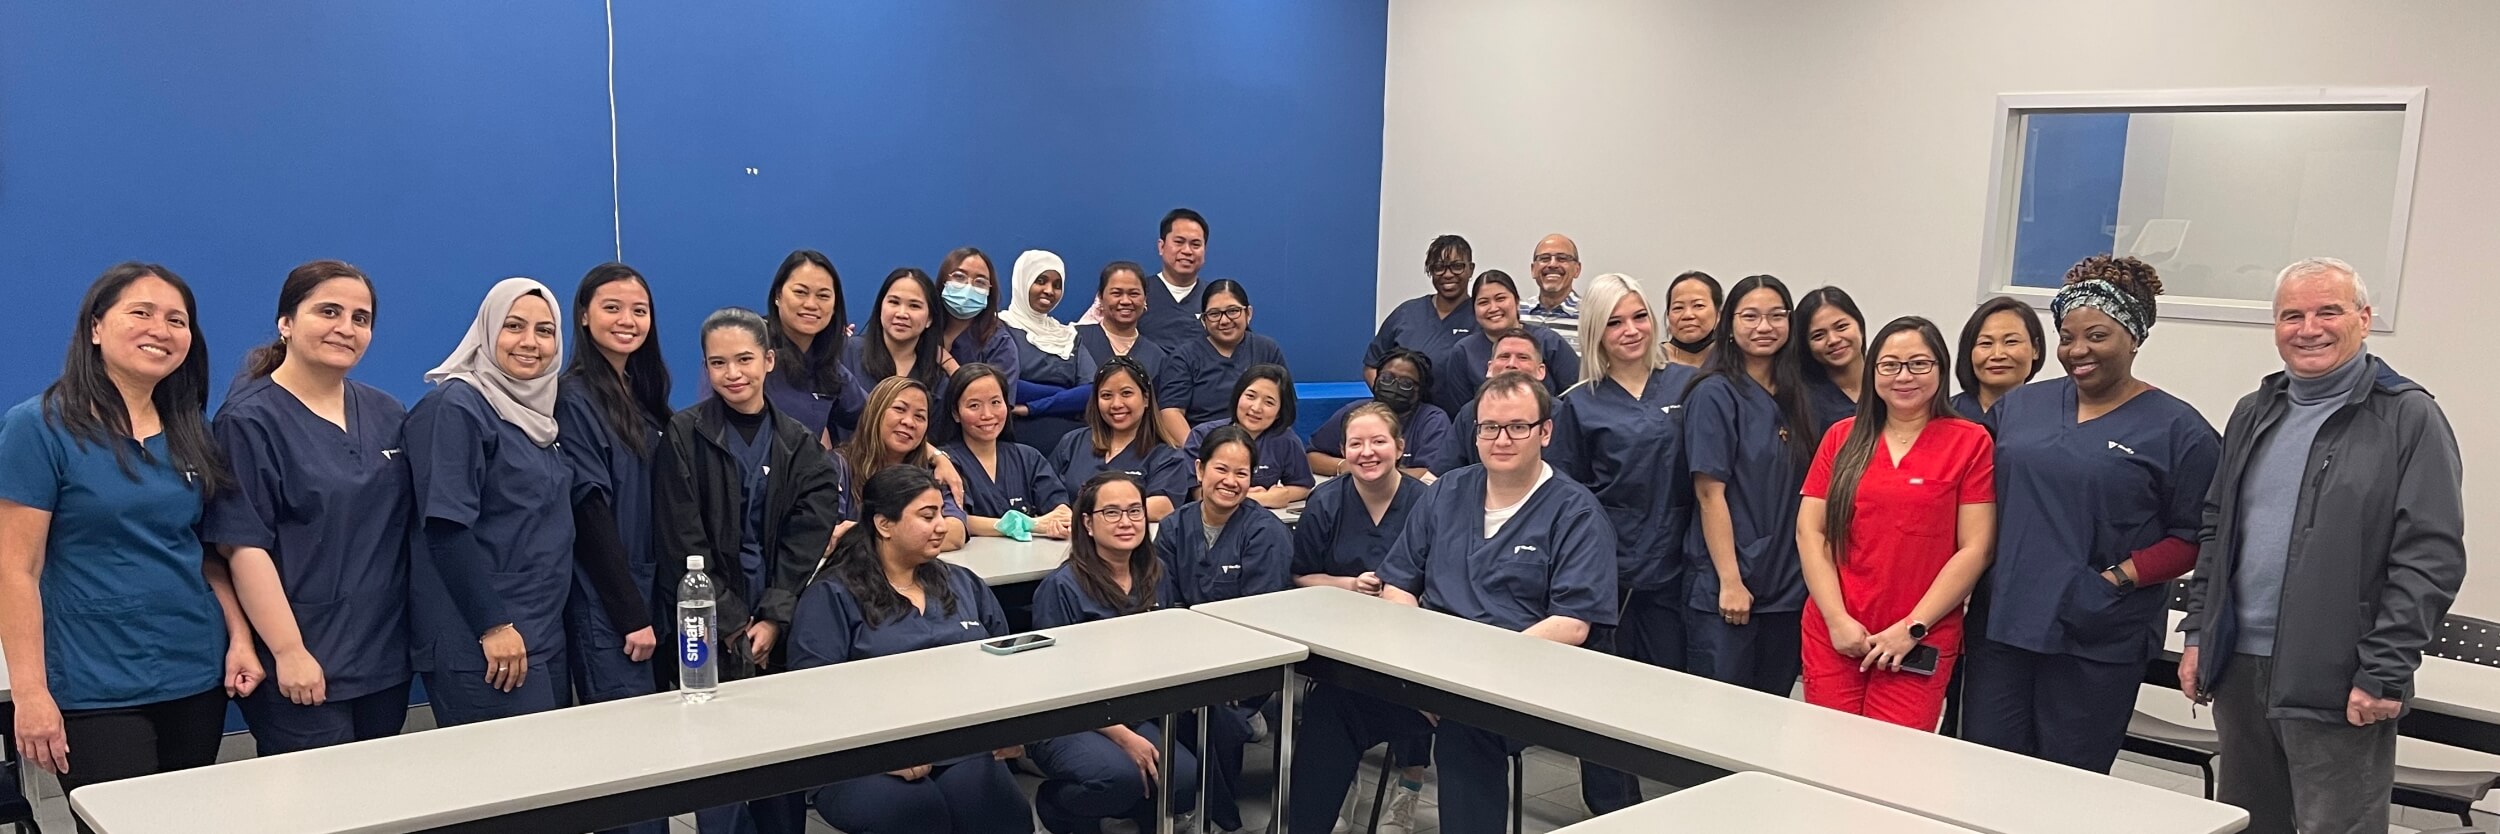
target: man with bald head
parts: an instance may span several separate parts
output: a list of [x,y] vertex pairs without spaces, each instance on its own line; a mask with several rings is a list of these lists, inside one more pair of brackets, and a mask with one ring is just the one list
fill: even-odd
[[2312,257],[2280,272],[2273,307],[2275,343],[2285,366],[2238,403],[2225,429],[2221,459],[2203,506],[2199,559],[2188,586],[2187,643],[2178,671],[2182,692],[2212,705],[2223,761],[2217,799],[2250,812],[2249,832],[2358,832],[2383,830],[2395,759],[2397,721],[2412,695],[2415,671],[2465,576],[2461,459],[2451,427],[2431,394],[2364,349],[2373,315],[2366,286],[2350,264]]
[[1580,312],[1580,297],[1574,289],[1582,267],[1576,242],[1562,234],[1549,234],[1538,241],[1533,254],[1530,274],[1538,289],[1536,297],[1522,299],[1518,316],[1522,321],[1551,329],[1560,334],[1575,352],[1580,350],[1581,342],[1578,327]]

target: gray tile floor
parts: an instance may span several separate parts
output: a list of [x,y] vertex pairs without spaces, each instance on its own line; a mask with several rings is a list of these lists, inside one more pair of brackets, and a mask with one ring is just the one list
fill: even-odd
[[[1579,795],[1577,759],[1547,750],[1532,748],[1523,757],[1528,770],[1523,784],[1530,798],[1523,814],[1527,834],[1542,834],[1588,818]],[[1243,800],[1243,816],[1251,831],[1261,831],[1272,816],[1273,748],[1265,743],[1253,745],[1248,753],[1245,777],[1249,790]],[[2112,775],[2148,785],[2201,796],[2201,778],[2195,771],[2160,761],[2123,754]],[[49,775],[36,774],[38,823],[47,834],[71,834],[74,830],[66,803]],[[2415,809],[2390,807],[2389,832],[2401,834],[2456,825],[2456,819]],[[1367,820],[1381,753],[1377,748],[1368,758],[1351,793],[1357,802],[1351,820]],[[1434,832],[1438,821],[1437,788],[1429,773],[1417,812],[1417,834]],[[221,760],[248,758],[254,751],[247,735],[226,738]],[[408,730],[415,731],[433,727],[431,717],[424,709],[412,710]],[[1646,797],[1654,798],[1672,791],[1671,787],[1644,779]],[[675,834],[698,834],[690,816],[674,820]],[[810,814],[810,834],[840,834]],[[2484,831],[2500,832],[2491,815],[2482,815],[2477,820]],[[1019,780],[1029,792],[1040,780],[1019,774]]]

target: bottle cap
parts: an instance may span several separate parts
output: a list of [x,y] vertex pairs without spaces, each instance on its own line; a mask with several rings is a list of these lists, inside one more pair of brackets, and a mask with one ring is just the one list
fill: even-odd
[[687,571],[703,571],[705,565],[704,556],[699,555],[689,555],[686,560]]

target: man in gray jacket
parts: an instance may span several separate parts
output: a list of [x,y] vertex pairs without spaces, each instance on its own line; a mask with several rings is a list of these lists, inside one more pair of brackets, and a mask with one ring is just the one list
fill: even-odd
[[2382,832],[2393,773],[2396,730],[2420,657],[2464,579],[2462,464],[2451,428],[2430,393],[2363,349],[2372,316],[2365,284],[2347,263],[2316,257],[2293,264],[2278,276],[2274,307],[2275,342],[2286,366],[2237,404],[2225,430],[2222,458],[2205,503],[2199,558],[2189,589],[2180,685],[2190,698],[2212,703],[2224,761],[2217,798],[2251,813],[2250,832]]

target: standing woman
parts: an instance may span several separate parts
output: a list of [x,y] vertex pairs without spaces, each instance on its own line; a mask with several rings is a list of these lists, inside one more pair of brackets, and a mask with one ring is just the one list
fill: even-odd
[[573,683],[579,703],[594,703],[648,694],[658,685],[649,661],[657,645],[653,625],[658,616],[657,557],[653,552],[652,462],[669,414],[670,377],[660,347],[648,284],[638,272],[619,262],[590,269],[575,292],[576,344],[592,348],[575,352],[559,387],[557,417],[564,455],[573,469],[572,509],[575,522],[575,578],[565,614]]
[[349,264],[327,259],[303,264],[290,272],[279,290],[276,342],[254,350],[211,426],[235,476],[235,487],[209,503],[201,537],[222,552],[256,636],[262,664],[276,680],[238,703],[262,756],[395,735],[406,720],[410,682],[407,623],[410,474],[401,439],[407,409],[379,390],[346,378],[369,347],[377,305],[370,279]]
[[[1802,624],[1806,701],[1923,731],[1936,729],[1952,668],[1961,652],[1963,609],[1995,543],[1994,447],[1985,429],[1952,413],[1943,369],[1952,367],[1943,335],[1922,317],[1905,317],[1889,323],[1872,341],[1878,352],[1862,385],[1872,396],[1822,440],[1805,484],[1795,536],[1813,603]],[[1935,667],[1925,672],[1905,671],[1904,660],[1921,644],[1937,651]]]
[[2026,301],[1998,296],[1978,307],[1961,332],[1960,349],[1965,361],[1955,366],[1955,375],[1963,390],[1954,396],[1952,404],[1960,415],[1992,427],[1994,413],[2004,397],[2033,379],[2045,363],[2043,332],[2038,317]]
[[1722,321],[1708,367],[1685,394],[1684,447],[1692,479],[1696,514],[1685,537],[1687,662],[1691,673],[1785,697],[1801,673],[1797,628],[1806,597],[1795,548],[1798,495],[1819,436],[1799,373],[1801,348],[1792,337],[1788,290],[1775,276],[1759,275],[1740,280],[1729,293],[1732,308]]
[[1401,457],[1393,463],[1406,475],[1432,482],[1439,474],[1460,465],[1452,451],[1455,443],[1450,414],[1423,400],[1426,392],[1432,390],[1432,363],[1425,354],[1403,347],[1390,349],[1375,370],[1369,385],[1374,397],[1343,406],[1315,431],[1305,459],[1314,475],[1332,477],[1343,474],[1347,466],[1346,438],[1347,422],[1355,410],[1368,403],[1379,403],[1394,415],[1403,432],[1400,438]]
[[[1502,335],[1517,328],[1529,335],[1552,372],[1544,379],[1550,392],[1557,395],[1580,377],[1580,361],[1577,352],[1562,335],[1541,325],[1522,324],[1519,315],[1519,297],[1512,277],[1500,270],[1486,270],[1475,279],[1471,290],[1478,327],[1475,336],[1464,337],[1433,358],[1437,388],[1429,392],[1430,401],[1457,419],[1461,408],[1475,399],[1479,388],[1489,376],[1487,369]],[[1472,446],[1473,437],[1457,437],[1457,445]]]
[[1288,365],[1282,349],[1270,337],[1250,331],[1253,313],[1245,287],[1228,278],[1211,281],[1202,296],[1201,318],[1206,336],[1178,346],[1163,373],[1154,380],[1162,407],[1158,419],[1167,437],[1187,437],[1190,427],[1226,416],[1233,405],[1226,395],[1234,389],[1245,370],[1259,364]]
[[1863,397],[1864,366],[1866,361],[1865,320],[1858,307],[1846,292],[1835,286],[1825,286],[1807,293],[1797,301],[1793,318],[1803,330],[1801,354],[1798,360],[1816,421],[1812,443],[1837,422],[1855,414]]
[[1230,416],[1198,425],[1190,430],[1184,448],[1202,449],[1202,441],[1214,430],[1227,426],[1243,428],[1257,448],[1256,461],[1251,477],[1249,498],[1267,509],[1279,509],[1307,497],[1315,481],[1309,468],[1308,450],[1292,429],[1297,414],[1295,390],[1289,373],[1282,365],[1258,364],[1245,371],[1233,386],[1233,405]]
[[942,448],[948,458],[956,463],[966,486],[961,503],[970,536],[1004,536],[1027,542],[1034,534],[1053,539],[1067,539],[1071,520],[1066,486],[1041,452],[1029,446],[1001,439],[1011,423],[1005,398],[1006,374],[981,362],[963,366],[949,380],[954,392],[951,423],[956,438]]
[[1021,373],[1015,336],[1001,325],[999,311],[1006,290],[996,280],[994,267],[986,254],[977,248],[963,247],[950,251],[941,262],[939,275],[943,282],[940,293],[943,346],[938,363],[943,374],[951,374],[963,364],[979,362],[1003,369],[1013,380]]
[[778,371],[765,382],[765,390],[779,410],[820,436],[820,443],[828,448],[848,436],[863,406],[866,387],[858,376],[855,346],[850,344],[846,304],[838,274],[827,257],[814,250],[797,250],[787,255],[776,272],[765,306],[770,337],[768,345],[777,356]]
[[[1179,595],[1176,603],[1191,606],[1285,590],[1289,587],[1293,535],[1283,522],[1253,499],[1253,475],[1262,452],[1257,441],[1239,425],[1213,427],[1196,446],[1203,500],[1185,505],[1161,522],[1155,547]],[[1250,736],[1249,710],[1237,704],[1218,704],[1209,708],[1207,749],[1193,750],[1212,770],[1207,796],[1208,820],[1220,832],[1243,828],[1236,799],[1242,788],[1243,749]],[[1184,745],[1197,746],[1195,714],[1177,722]]]
[[555,709],[569,704],[564,608],[573,577],[572,472],[557,444],[558,371],[563,358],[559,310],[552,291],[533,279],[515,276],[492,287],[462,341],[425,379],[436,386],[409,411],[405,440],[426,547],[412,558],[411,597],[417,662],[438,720],[448,726]]
[[[861,493],[864,519],[838,539],[827,564],[801,593],[794,616],[790,657],[793,668],[805,669],[1005,636],[1012,631],[994,593],[970,570],[938,559],[945,535],[940,486],[926,469],[897,465],[875,473]],[[1012,749],[981,752],[835,783],[813,791],[812,805],[825,822],[845,831],[866,834],[935,830],[963,834],[1031,834],[1031,809],[1002,760],[1019,754]]]
[[2094,256],[2073,267],[2051,307],[2059,336],[2058,358],[2067,376],[2018,388],[1996,403],[1999,496],[2005,509],[1997,541],[1997,561],[1971,611],[1981,626],[1972,640],[1962,722],[1966,740],[2094,771],[2107,773],[2124,741],[2144,666],[2160,648],[2170,581],[2193,569],[2206,492],[2218,467],[2221,438],[2193,406],[2133,376],[2132,365],[2156,318],[2161,282],[2152,268],[2133,258]]
[[[767,348],[767,323],[753,311],[726,307],[705,317],[699,335],[707,381],[714,395],[671,416],[655,466],[654,511],[662,562],[658,578],[664,610],[674,611],[686,555],[701,555],[716,590],[722,680],[746,679],[778,667],[772,656],[791,623],[798,595],[850,511],[847,470],[817,442],[817,434],[777,408],[764,393],[776,356]],[[698,825],[704,832],[756,831],[796,833],[803,831],[805,808],[801,795],[790,794],[698,811]]]
[[[1698,374],[1690,367],[1666,363],[1648,302],[1630,276],[1614,272],[1595,278],[1581,307],[1580,331],[1586,360],[1582,380],[1560,398],[1545,459],[1556,472],[1591,489],[1615,530],[1620,619],[1617,628],[1594,635],[1587,645],[1622,657],[1678,671],[1686,668],[1686,637],[1683,619],[1684,563],[1682,548],[1691,521],[1690,474],[1685,462],[1682,397]],[[1582,798],[1593,813],[1607,813],[1640,803],[1640,783],[1633,775],[1582,760]]]
[[[929,391],[913,378],[893,377],[881,381],[871,392],[857,433],[838,452],[851,479],[847,494],[861,495],[866,475],[897,465],[908,465],[935,472],[948,461],[927,438],[932,405]],[[945,500],[946,550],[960,549],[967,539],[966,515],[951,493]]]
[[1136,361],[1150,377],[1159,379],[1172,346],[1163,345],[1145,336],[1139,328],[1146,306],[1146,285],[1141,266],[1132,261],[1112,261],[1104,267],[1098,279],[1096,304],[1100,312],[1099,322],[1076,324],[1079,350],[1088,355],[1097,367],[1115,357],[1126,357]]
[[890,272],[877,293],[876,334],[867,340],[856,370],[864,390],[888,378],[905,377],[917,381],[937,399],[943,399],[946,370],[942,367],[943,343],[933,329],[937,291],[927,275],[914,267],[902,267]]
[[1065,435],[1082,427],[1082,412],[1091,392],[1087,387],[1098,361],[1094,353],[1080,348],[1077,328],[1050,316],[1065,294],[1065,266],[1060,257],[1047,251],[1029,250],[1021,254],[1014,265],[1012,293],[1007,310],[1000,318],[1015,339],[1016,373],[1000,369],[1010,382],[1006,395],[1016,418],[1015,441],[1037,448],[1053,447]]
[[[1138,477],[1111,469],[1090,475],[1080,486],[1073,511],[1077,520],[1067,561],[1040,581],[1034,593],[1033,626],[1043,630],[1179,605],[1180,596],[1149,535],[1148,498]],[[1156,807],[1154,785],[1168,776],[1175,809],[1194,806],[1198,782],[1196,757],[1179,745],[1172,750],[1175,773],[1159,774],[1161,728],[1151,720],[1051,738],[1031,745],[1030,754],[1047,777],[1036,793],[1036,813],[1045,830],[1055,834],[1100,831],[1102,820],[1117,817],[1137,822],[1139,830],[1153,830]]]
[[1667,361],[1699,369],[1705,367],[1718,325],[1724,299],[1722,287],[1714,277],[1703,271],[1695,270],[1679,274],[1669,285]]
[[1149,521],[1159,521],[1183,503],[1196,485],[1188,455],[1173,445],[1175,438],[1165,434],[1161,423],[1155,421],[1156,398],[1143,367],[1127,357],[1117,357],[1102,364],[1094,378],[1094,395],[1086,415],[1087,430],[1065,436],[1049,458],[1063,483],[1082,484],[1105,470],[1125,472],[1142,486]]
[[86,785],[210,764],[217,758],[226,696],[247,697],[263,684],[262,670],[224,562],[207,559],[196,531],[204,505],[233,487],[203,415],[208,385],[206,338],[195,329],[193,295],[182,279],[162,266],[129,262],[111,267],[91,285],[80,305],[61,374],[42,394],[10,408],[0,425],[0,561],[0,648],[8,657],[18,754],[59,777],[65,793]]

